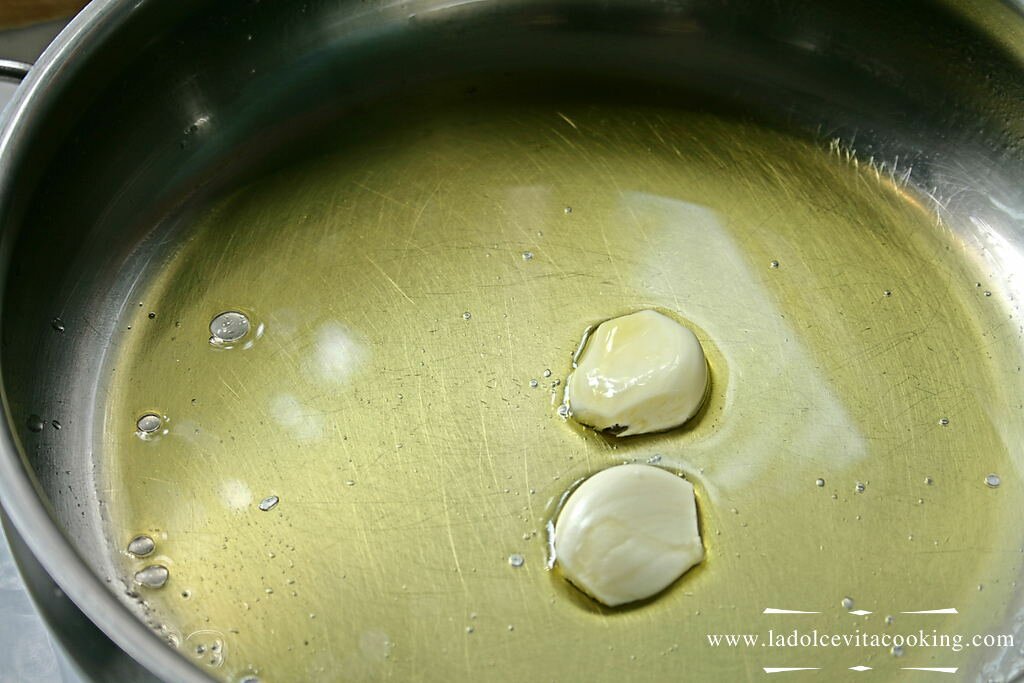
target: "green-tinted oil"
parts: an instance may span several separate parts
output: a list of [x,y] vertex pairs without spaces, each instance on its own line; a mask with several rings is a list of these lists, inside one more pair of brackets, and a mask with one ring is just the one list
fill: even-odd
[[[165,588],[136,588],[169,639],[219,679],[237,680],[256,672],[262,680],[744,680],[760,678],[763,667],[812,666],[834,676],[862,664],[891,679],[905,666],[953,666],[976,673],[998,650],[907,649],[900,658],[881,648],[714,648],[706,634],[820,629],[820,633],[999,633],[1010,614],[1020,550],[1022,386],[1017,340],[998,291],[987,297],[969,249],[897,184],[811,144],[746,123],[670,110],[482,105],[457,109],[380,112],[375,125],[338,129],[321,154],[268,175],[220,202],[184,232],[126,312],[120,344],[112,353],[101,447],[112,542],[121,550],[135,534],[151,534],[158,547],[149,559],[122,558],[125,579],[151,562],[170,568]],[[606,466],[655,457],[695,482],[707,559],[658,598],[630,609],[601,609],[545,568],[545,522],[552,503],[573,482]],[[692,326],[707,350],[714,383],[706,407],[693,423],[672,433],[618,440],[581,429],[556,413],[573,353],[586,326],[643,308],[656,308]],[[209,322],[228,309],[245,312],[253,322],[249,348],[210,346]],[[135,421],[149,411],[166,416],[166,434],[139,439]],[[845,596],[872,615],[852,616],[840,604]],[[905,615],[900,612],[947,608],[958,615]],[[821,614],[764,616],[765,607]],[[281,499],[269,512],[257,507],[269,495]],[[998,489],[985,486],[989,472],[1002,477]]]

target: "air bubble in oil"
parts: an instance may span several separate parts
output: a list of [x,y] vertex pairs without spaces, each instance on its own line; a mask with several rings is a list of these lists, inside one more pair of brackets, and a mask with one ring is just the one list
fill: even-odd
[[29,430],[37,433],[42,431],[45,425],[45,421],[39,416],[35,414],[31,414],[27,419],[26,423]]
[[998,488],[1001,483],[1001,479],[998,474],[993,473],[989,473],[985,478],[985,483],[988,487],[993,488]]
[[169,577],[169,571],[164,565],[150,565],[137,572],[134,577],[135,582],[140,585],[151,588],[160,588],[165,585]]
[[162,418],[158,415],[154,413],[146,413],[138,418],[136,425],[137,429],[136,434],[141,438],[147,438],[158,432],[161,428],[163,424]]
[[132,555],[139,558],[149,556],[155,549],[156,545],[154,540],[150,537],[146,535],[138,535],[130,540],[127,546],[127,552]]
[[250,331],[250,321],[246,315],[237,311],[226,311],[215,316],[212,320],[209,327],[211,336],[210,343],[216,346],[221,346],[234,343],[244,338]]

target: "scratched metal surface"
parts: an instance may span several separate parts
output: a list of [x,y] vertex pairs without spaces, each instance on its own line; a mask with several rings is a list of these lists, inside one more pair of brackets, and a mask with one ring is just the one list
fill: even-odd
[[[32,130],[68,139],[56,149],[22,146],[0,209],[7,230],[19,231],[3,312],[3,388],[20,452],[82,560],[69,554],[40,514],[19,517],[47,570],[143,663],[154,653],[129,615],[93,598],[102,587],[82,580],[86,567],[121,596],[138,564],[120,553],[130,533],[153,532],[172,576],[167,588],[124,602],[216,677],[315,678],[668,678],[685,669],[696,678],[741,678],[762,666],[805,664],[802,653],[762,657],[703,648],[705,633],[766,628],[765,605],[820,610],[804,627],[850,628],[838,605],[845,594],[873,613],[855,624],[877,630],[886,612],[956,605],[959,617],[898,618],[896,628],[1019,632],[1021,603],[1013,587],[1019,550],[1021,215],[1021,22],[1011,4],[689,3],[307,3],[95,3],[115,41],[88,50],[69,41],[74,69],[55,58],[51,90],[38,94]],[[547,504],[577,477],[612,463],[656,456],[696,481],[709,561],[656,601],[633,610],[602,613],[541,567]],[[656,306],[692,324],[710,351],[715,387],[707,412],[688,430],[620,444],[559,422],[546,381],[564,379],[570,354],[586,324],[641,306]],[[251,350],[215,355],[205,342],[209,317],[233,306],[248,309],[266,330]],[[392,116],[358,106],[431,77],[474,74],[435,102],[411,102]],[[1008,678],[1020,667],[1016,650],[976,650],[954,659],[975,678]],[[898,665],[950,663],[940,651],[858,656],[890,675]],[[140,410],[166,411],[168,437],[144,445],[131,432]],[[254,182],[268,151],[303,142],[315,147]],[[63,424],[37,433],[27,429],[32,414]],[[819,660],[833,669],[856,663],[833,651]],[[282,501],[266,514],[253,506],[270,493]],[[518,571],[505,560],[514,551],[528,558]],[[990,471],[1003,477],[998,490],[983,487]]]
[[[269,680],[322,677],[473,680],[667,678],[684,669],[697,680],[743,679],[770,665],[869,666],[894,677],[899,666],[993,667],[1001,651],[960,654],[922,650],[897,658],[882,650],[763,654],[708,649],[703,634],[780,626],[759,613],[767,606],[817,610],[801,626],[830,632],[853,628],[840,602],[845,595],[875,614],[855,619],[867,633],[920,628],[981,633],[1009,619],[1022,533],[1009,520],[1021,504],[1019,328],[1006,314],[1007,295],[961,254],[965,246],[897,183],[829,149],[746,123],[672,110],[472,103],[446,110],[414,102],[374,111],[367,124],[336,134],[335,147],[239,190],[182,231],[122,316],[104,393],[101,490],[115,544],[145,532],[158,539],[155,557],[120,562],[122,580],[152,561],[169,566],[171,579],[163,590],[139,589],[152,623],[186,655],[226,681],[255,672]],[[602,610],[545,568],[545,526],[553,501],[575,481],[605,466],[654,458],[690,477],[698,490],[707,560],[652,603],[626,610]],[[707,406],[694,426],[662,435],[614,440],[575,427],[556,413],[572,352],[587,324],[641,308],[663,309],[693,325],[709,354],[714,386]],[[209,319],[230,308],[245,311],[265,330],[249,349],[216,349],[207,342]],[[147,410],[166,415],[168,434],[148,442],[134,435],[135,419]],[[884,614],[955,606],[959,616],[900,617],[887,627]],[[281,503],[266,513],[257,504],[273,494]],[[984,485],[990,471],[1003,477],[999,490]],[[401,111],[432,111],[411,124]],[[521,569],[507,563],[512,552],[527,558]]]

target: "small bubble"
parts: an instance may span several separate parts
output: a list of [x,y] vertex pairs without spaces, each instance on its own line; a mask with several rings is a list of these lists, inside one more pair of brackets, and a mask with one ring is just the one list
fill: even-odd
[[933,478],[929,476],[925,476],[924,483],[927,485],[932,485],[934,482]]
[[349,479],[344,482],[346,486],[353,486],[357,483],[353,480]]
[[254,37],[254,35],[250,33],[246,35],[246,40],[248,41],[252,41]]
[[169,577],[169,571],[165,566],[159,565],[150,565],[141,570],[134,575],[134,581],[140,585],[152,588],[159,588],[165,585]]
[[663,458],[659,453],[648,458],[647,462],[650,464],[657,464],[661,462]]
[[895,645],[890,648],[891,654],[895,657],[901,657],[904,652],[903,646],[899,645]]
[[895,620],[893,616],[891,615],[887,615],[884,619],[885,624],[887,625],[891,625],[893,624]]
[[29,430],[37,433],[42,431],[45,425],[45,421],[39,416],[35,414],[31,414],[27,419],[26,423]]
[[549,369],[545,369],[542,374],[544,378],[550,378],[553,372]]
[[62,429],[62,424],[57,420],[53,420],[52,419],[51,424],[54,429],[58,430]]
[[564,209],[564,213],[566,214],[570,214],[573,212],[573,208],[570,206],[566,206]]
[[779,265],[779,261],[775,260],[772,260],[768,266],[772,269],[778,269],[780,264]]
[[148,318],[151,319],[155,319],[157,315],[155,312],[149,312],[148,314]]
[[529,382],[529,386],[532,388],[536,388],[540,385],[539,384],[538,380],[532,378]]
[[514,553],[508,557],[508,561],[509,565],[515,568],[518,568],[523,566],[525,562],[525,559],[523,555],[518,553]]
[[853,608],[854,602],[852,598],[848,597],[844,597],[841,602],[841,606],[846,610],[850,610]]
[[470,634],[474,633],[475,629],[473,626],[468,626],[466,627],[465,628],[465,633]]
[[861,493],[865,491],[866,487],[866,485],[862,482],[856,482],[855,487],[855,492],[857,493]]
[[992,295],[992,292],[988,290],[985,290],[984,292],[984,296],[989,297],[993,296]]
[[533,260],[534,256],[533,252],[531,251],[525,251],[521,254],[523,261],[528,261]]
[[570,408],[568,404],[564,403],[560,404],[557,410],[558,415],[563,418],[568,418],[570,415]]
[[998,475],[994,473],[989,473],[985,478],[985,483],[988,487],[993,488],[999,487],[1001,483],[1001,479]]
[[65,333],[65,327],[63,321],[59,318],[54,318],[51,322],[51,327],[56,331],[60,333]]
[[892,291],[887,289],[883,291],[883,296],[886,297],[891,297],[892,295]]
[[469,320],[473,317],[470,311],[465,311],[462,315],[463,319],[465,320]]
[[140,433],[145,434],[151,434],[157,431],[162,426],[162,419],[157,415],[152,413],[148,413],[141,416],[137,422],[137,428]]
[[938,424],[941,426],[947,426],[949,423],[949,419],[945,417],[943,417],[938,420]]
[[209,329],[211,334],[210,343],[216,346],[238,341],[248,334],[250,327],[250,321],[246,315],[237,311],[225,311],[214,317],[209,325]]
[[151,554],[155,549],[156,545],[154,540],[150,537],[146,535],[138,535],[130,540],[127,546],[127,552],[136,557],[145,557]]
[[181,595],[182,599],[189,599],[191,596],[191,592],[187,590],[183,590],[185,591],[182,591],[180,595]]
[[515,628],[513,624],[508,624],[507,629],[509,632],[514,631],[514,627]]
[[279,502],[279,497],[275,495],[272,495],[265,498],[258,504],[258,508],[262,511],[267,511],[271,510],[277,506]]
[[823,478],[817,478],[815,481],[816,486],[819,487],[824,487],[826,482]]

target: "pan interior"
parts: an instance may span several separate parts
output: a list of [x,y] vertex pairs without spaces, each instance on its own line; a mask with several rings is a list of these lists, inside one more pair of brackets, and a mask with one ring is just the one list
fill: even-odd
[[[901,177],[852,161],[843,152],[735,116],[574,100],[512,103],[465,97],[456,106],[409,100],[380,106],[330,131],[320,148],[222,197],[163,244],[120,317],[101,386],[99,487],[119,573],[156,629],[200,666],[222,680],[349,679],[607,680],[624,672],[647,679],[741,680],[772,666],[871,667],[894,677],[901,667],[956,666],[972,672],[996,666],[1000,649],[907,648],[897,657],[884,648],[746,649],[710,646],[706,635],[751,632],[988,633],[1011,617],[1020,546],[1021,475],[1020,348],[1006,293]],[[601,609],[545,568],[545,526],[555,501],[574,481],[619,462],[650,462],[685,474],[697,489],[707,559],[658,598],[627,610]],[[572,354],[587,325],[643,308],[658,309],[692,326],[708,352],[713,384],[707,405],[691,426],[661,435],[615,439],[577,428],[556,413]],[[210,345],[210,320],[226,311],[242,311],[251,323],[243,344]],[[162,589],[133,586],[132,575],[149,564],[165,565],[170,578]],[[123,551],[139,533],[156,540],[155,554],[138,560]],[[141,439],[136,424],[146,413],[160,416],[160,430]],[[816,614],[768,616],[764,608],[803,610]],[[947,608],[959,614],[902,614]]]

